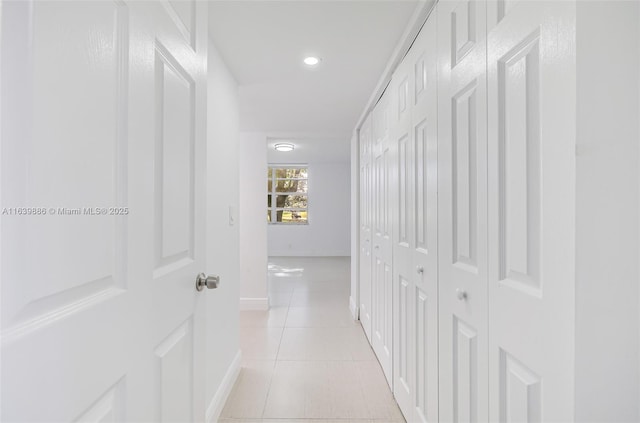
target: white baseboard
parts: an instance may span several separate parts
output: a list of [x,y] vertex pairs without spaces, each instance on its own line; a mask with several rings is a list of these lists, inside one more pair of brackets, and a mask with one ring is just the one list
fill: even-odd
[[240,310],[257,310],[264,311],[269,310],[269,303],[268,298],[240,298]]
[[206,423],[213,423],[217,422],[229,395],[239,375],[241,368],[241,359],[242,355],[239,350],[229,367],[219,387],[208,406],[206,412]]
[[358,311],[358,308],[353,298],[353,297],[350,296],[349,299],[349,305],[351,313],[355,321],[359,319]]

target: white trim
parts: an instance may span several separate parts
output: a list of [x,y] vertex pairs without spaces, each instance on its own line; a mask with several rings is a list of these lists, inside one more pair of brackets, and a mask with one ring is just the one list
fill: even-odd
[[355,320],[359,320],[358,308],[354,299],[351,295],[349,298],[349,306],[352,316],[354,319]]
[[360,181],[360,155],[359,130],[354,130],[351,139],[351,164],[350,168],[351,174],[351,222],[351,240],[350,238],[351,264],[350,301],[354,301],[352,313],[355,320],[359,319],[358,306],[360,299],[360,287],[359,283],[360,275]]
[[240,310],[257,310],[264,311],[269,310],[269,298],[240,298]]
[[207,408],[205,422],[210,423],[217,422],[219,418],[230,393],[239,375],[241,368],[241,363],[242,353],[239,349],[236,355],[231,363],[216,392],[210,402]]

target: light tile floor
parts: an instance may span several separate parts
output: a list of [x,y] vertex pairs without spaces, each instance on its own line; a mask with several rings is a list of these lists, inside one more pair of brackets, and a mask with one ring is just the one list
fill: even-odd
[[261,423],[395,422],[405,422],[359,323],[352,318],[349,309],[350,258],[273,257],[269,262],[269,285],[271,309],[265,312],[257,311],[240,312],[240,340],[243,357],[243,368],[222,413],[221,423]]

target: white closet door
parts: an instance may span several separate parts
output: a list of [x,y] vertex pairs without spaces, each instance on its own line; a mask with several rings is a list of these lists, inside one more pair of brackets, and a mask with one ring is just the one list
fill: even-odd
[[413,94],[411,96],[413,103],[411,132],[413,143],[413,153],[411,162],[414,167],[414,225],[413,230],[414,236],[413,261],[415,276],[415,291],[412,296],[415,309],[413,332],[415,338],[413,351],[415,380],[414,385],[414,411],[413,422],[438,422],[438,188],[438,127],[437,80],[437,15],[434,9],[413,46],[414,51],[410,63]]
[[488,417],[487,260],[487,215],[486,52],[486,2],[482,1],[440,1],[438,8],[438,79],[439,122],[438,126],[439,230],[439,297],[440,361],[439,372],[440,420],[446,422],[462,422],[485,421]]
[[410,59],[413,49],[398,67],[387,90],[391,95],[391,131],[393,158],[393,189],[396,199],[393,203],[393,319],[394,375],[393,391],[397,401],[405,417],[410,421],[413,413],[415,369],[414,351],[415,345],[414,326],[415,322],[415,285],[417,277],[413,261],[413,251],[415,247],[414,234],[414,173],[412,124],[411,117],[413,98],[413,84]]
[[371,223],[372,207],[371,174],[371,148],[372,144],[371,135],[371,116],[369,116],[360,129],[359,143],[360,153],[360,233],[359,286],[359,318],[363,327],[364,331],[370,342],[372,341],[371,335],[372,325],[372,312],[371,308],[372,304],[372,283],[371,279],[372,271],[372,237]]
[[573,291],[574,287],[573,250],[575,159],[575,4],[568,2],[515,1],[488,3],[488,31],[489,197],[489,244],[490,404],[491,419],[495,421],[573,421]]
[[393,262],[394,284],[394,394],[406,418],[410,421],[438,421],[438,358],[437,191],[437,88],[436,13],[433,12],[415,41],[410,51],[395,73],[390,90],[393,95],[392,110],[392,134],[395,145],[393,149],[396,199],[394,203],[394,251]]
[[379,360],[389,385],[392,386],[392,250],[391,227],[391,156],[389,126],[389,102],[388,95],[384,95],[380,100],[374,110],[372,123],[373,127],[373,188],[374,192],[373,213],[373,244],[372,291],[372,346]]

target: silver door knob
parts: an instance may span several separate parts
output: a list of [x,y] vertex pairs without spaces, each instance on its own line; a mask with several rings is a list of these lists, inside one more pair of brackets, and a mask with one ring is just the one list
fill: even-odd
[[457,288],[456,291],[456,295],[458,299],[458,300],[462,301],[467,299],[468,296],[467,295],[466,291],[463,290],[459,288]]
[[220,282],[220,277],[215,275],[213,276],[207,276],[203,273],[200,273],[196,279],[196,287],[197,291],[202,291],[205,287],[209,289],[215,289],[219,286]]
[[421,266],[416,266],[416,271],[418,274],[422,274],[424,272],[424,268]]

